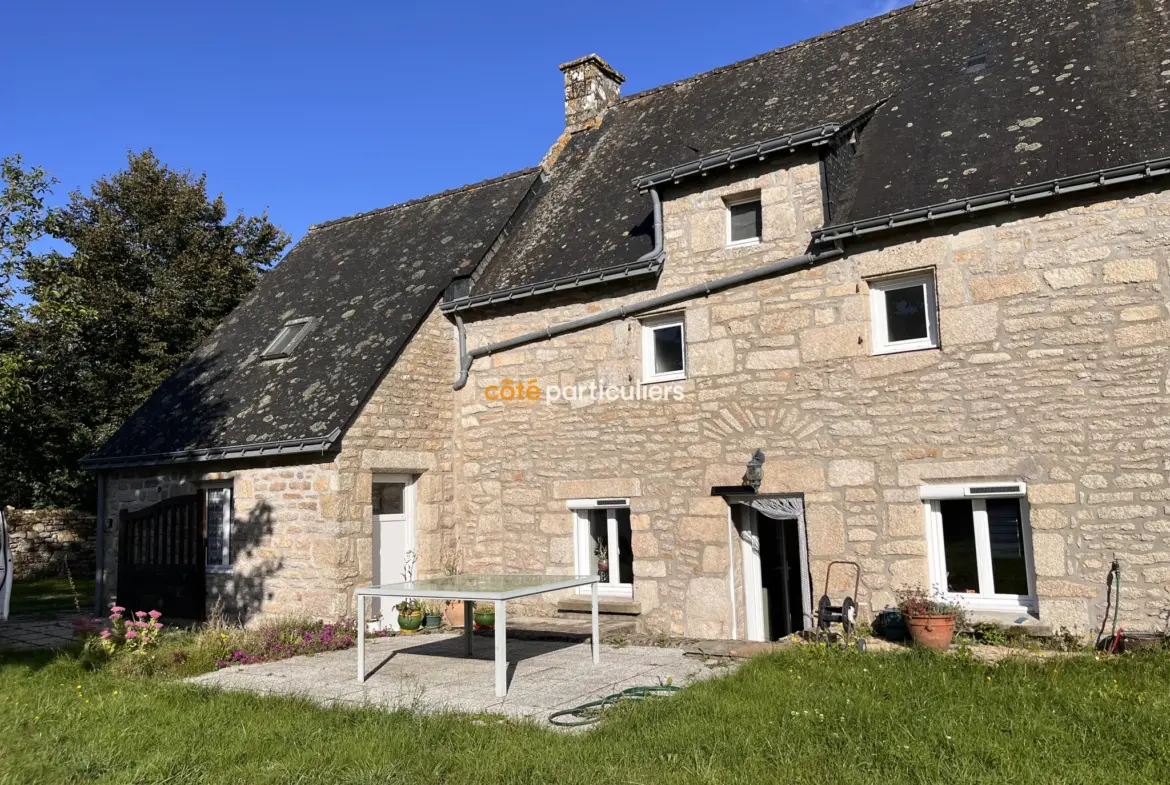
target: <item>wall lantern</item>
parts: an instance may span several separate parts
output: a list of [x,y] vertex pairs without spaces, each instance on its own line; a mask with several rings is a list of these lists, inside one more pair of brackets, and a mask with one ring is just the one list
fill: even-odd
[[766,457],[762,449],[756,449],[746,466],[746,470],[742,480],[743,485],[752,488],[753,493],[758,492],[762,482],[762,468],[765,461]]

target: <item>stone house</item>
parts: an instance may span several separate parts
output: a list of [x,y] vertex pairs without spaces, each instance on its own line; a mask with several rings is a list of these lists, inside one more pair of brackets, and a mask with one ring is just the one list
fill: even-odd
[[[464,572],[602,573],[605,611],[633,619],[647,633],[766,640],[809,625],[831,561],[856,563],[863,617],[887,607],[899,586],[932,588],[982,612],[1088,632],[1101,616],[1110,561],[1123,564],[1122,615],[1129,626],[1155,627],[1170,607],[1170,333],[1167,293],[1170,282],[1170,13],[1162,3],[993,0],[931,0],[669,85],[621,98],[622,75],[595,54],[564,65],[566,129],[536,168],[316,227],[86,465],[101,474],[105,590],[119,590],[118,517],[172,498],[197,500],[203,602],[222,601],[243,615],[297,613],[334,617],[354,613],[353,588],[399,580],[405,551],[416,552],[419,576]],[[571,594],[526,601],[523,614],[546,617],[581,607]],[[852,565],[836,565],[831,594],[853,593]]]

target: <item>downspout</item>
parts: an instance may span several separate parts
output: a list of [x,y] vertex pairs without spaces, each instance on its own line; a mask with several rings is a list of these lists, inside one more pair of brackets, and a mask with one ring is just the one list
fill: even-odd
[[738,640],[738,614],[735,581],[735,557],[733,539],[733,533],[735,529],[734,519],[736,510],[735,505],[728,503],[728,546],[729,568],[729,586],[731,605],[731,640]]
[[95,523],[97,527],[96,540],[96,555],[95,562],[96,566],[94,604],[95,614],[100,615],[102,609],[105,538],[105,527],[104,523],[105,513],[105,491],[106,482],[104,474],[99,471],[95,473],[98,485],[97,490],[97,505]]
[[[456,323],[459,339],[460,367],[459,373],[452,390],[459,391],[466,385],[474,359],[489,355],[495,351],[500,351],[501,347],[495,343],[469,351],[466,347],[466,334],[461,317],[456,315]],[[653,208],[653,248],[633,262],[633,266],[658,259],[664,254],[663,211],[661,200],[657,188],[650,188],[649,192],[651,196]],[[559,333],[556,328],[562,325],[551,327],[542,332],[530,334],[550,338]],[[614,310],[599,315],[613,314]],[[604,321],[614,317],[608,316]],[[542,339],[538,337],[530,340]]]
[[475,359],[567,333],[576,331],[610,321],[643,313],[759,280],[798,268],[810,266],[824,260],[840,256],[845,252],[838,247],[823,251],[807,253],[712,281],[574,320],[550,326],[509,339],[481,346],[467,351],[462,355],[459,377],[453,386],[453,390],[460,390],[465,386],[472,363]]

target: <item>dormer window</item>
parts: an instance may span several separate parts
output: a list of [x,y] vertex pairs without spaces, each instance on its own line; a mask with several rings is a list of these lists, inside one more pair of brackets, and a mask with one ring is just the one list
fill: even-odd
[[261,355],[261,360],[281,359],[289,356],[300,342],[308,333],[317,321],[311,318],[299,318],[287,321]]
[[760,242],[762,235],[762,210],[760,197],[757,193],[750,196],[726,201],[727,247],[734,247],[755,244]]

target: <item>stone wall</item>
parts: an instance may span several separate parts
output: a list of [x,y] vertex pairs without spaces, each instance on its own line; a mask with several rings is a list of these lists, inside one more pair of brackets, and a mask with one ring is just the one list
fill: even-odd
[[[172,496],[196,493],[209,485],[229,483],[233,489],[232,568],[208,574],[209,606],[221,602],[225,612],[249,622],[273,615],[300,615],[332,619],[354,615],[353,588],[371,583],[371,479],[374,472],[400,472],[418,475],[417,539],[420,555],[419,574],[432,574],[454,566],[456,543],[452,513],[444,507],[454,494],[449,447],[452,436],[451,384],[455,360],[451,326],[436,313],[424,323],[391,371],[386,375],[347,432],[341,453],[318,463],[298,463],[297,456],[271,461],[226,462],[162,469],[113,472],[107,475],[107,507],[103,518],[117,521],[119,509],[140,509]],[[117,584],[117,529],[106,538],[105,560],[106,592],[111,599]]]
[[[730,634],[728,512],[711,486],[738,484],[751,451],[760,446],[768,453],[763,492],[800,491],[806,496],[814,581],[819,592],[827,560],[846,557],[863,563],[862,611],[884,608],[899,585],[926,584],[925,518],[918,494],[921,484],[965,480],[1025,480],[1028,490],[1041,616],[1052,624],[1087,630],[1102,607],[1104,574],[1114,552],[1126,567],[1122,615],[1134,626],[1151,627],[1170,604],[1170,495],[1164,451],[1170,437],[1167,295],[1170,194],[1135,193],[1094,204],[1049,203],[1050,213],[1002,215],[981,224],[954,224],[884,249],[852,246],[846,258],[685,303],[689,370],[684,401],[619,401],[593,405],[485,399],[485,389],[509,378],[567,385],[602,378],[617,384],[636,383],[640,375],[639,322],[629,318],[477,360],[469,385],[459,393],[459,511],[475,568],[565,572],[572,568],[572,520],[564,501],[570,497],[629,496],[632,505],[635,593],[649,630],[718,638]],[[480,315],[469,323],[468,344],[475,346],[801,253],[821,214],[816,167],[806,159],[776,173],[737,172],[669,192],[664,204],[667,264],[657,289],[586,301],[578,294],[535,312]],[[937,280],[941,349],[871,357],[867,277],[932,268]],[[725,249],[723,197],[760,190],[765,218],[763,243],[747,248]]]
[[44,577],[61,577],[66,575],[66,565],[75,578],[92,578],[95,569],[96,539],[95,517],[91,514],[68,509],[16,509],[7,506],[5,513],[10,535],[14,580],[32,580]]

